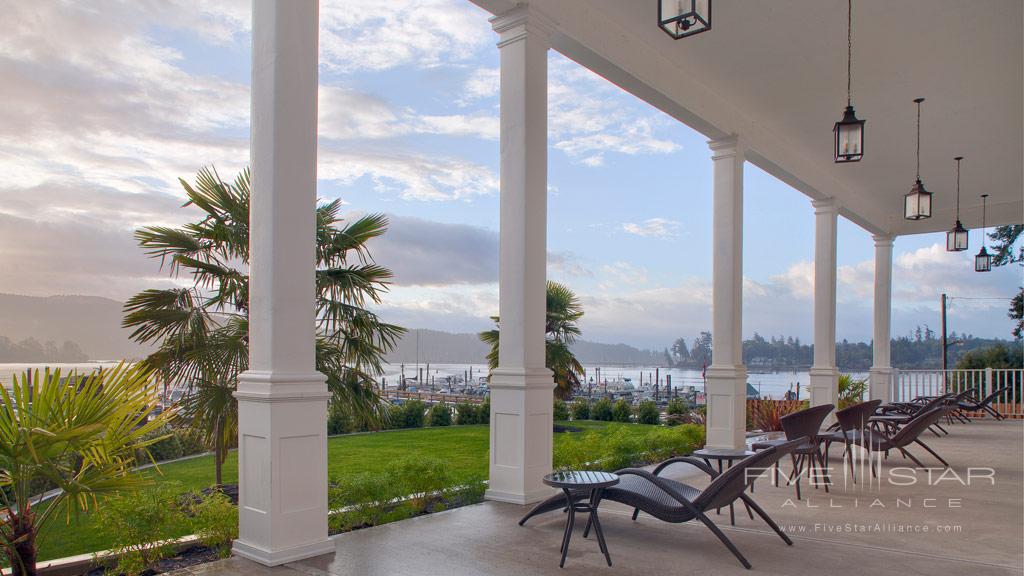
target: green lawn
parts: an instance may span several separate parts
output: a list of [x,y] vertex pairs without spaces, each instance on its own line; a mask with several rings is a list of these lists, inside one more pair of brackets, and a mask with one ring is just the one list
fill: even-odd
[[[486,475],[488,466],[488,425],[477,425],[401,430],[334,437],[328,440],[328,467],[330,479],[362,471],[381,471],[395,460],[412,455],[427,455],[442,459],[447,462],[455,476]],[[41,537],[39,559],[58,558],[105,549],[109,547],[94,529],[92,519],[84,514],[70,526],[64,523],[63,518],[56,520]],[[206,488],[214,483],[214,468],[211,456],[160,466],[160,481],[179,482],[185,490]],[[237,482],[237,453],[232,452],[224,464],[224,483]],[[609,423],[592,421],[562,422],[585,430],[605,428]],[[641,433],[655,426],[634,424],[630,427]],[[556,446],[567,435],[555,434]]]

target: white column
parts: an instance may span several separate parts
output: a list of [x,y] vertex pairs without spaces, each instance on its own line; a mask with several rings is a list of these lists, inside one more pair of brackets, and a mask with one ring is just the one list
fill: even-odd
[[486,494],[489,499],[524,504],[551,495],[540,479],[552,468],[552,428],[553,378],[545,363],[547,139],[547,57],[550,25],[533,9],[522,5],[491,20],[494,30],[500,34],[500,243],[499,298],[500,332],[499,366],[491,374],[491,401],[489,487]]
[[810,370],[810,405],[838,404],[838,372],[835,359],[836,344],[836,326],[837,228],[838,204],[832,199],[812,201],[815,213],[814,318],[814,351],[813,364]]
[[239,376],[237,394],[239,414],[240,535],[234,546],[235,553],[268,566],[331,552],[335,549],[327,537],[326,409],[329,396],[323,376],[315,370],[314,290],[318,55],[318,2],[314,0],[253,0],[251,143],[252,189],[250,220],[250,369]]
[[745,444],[746,402],[746,370],[742,358],[742,303],[743,181],[744,149],[738,138],[734,136],[707,142],[712,152],[713,170],[713,238],[712,363],[706,374],[707,420],[707,446],[717,448],[742,448]]
[[873,364],[870,370],[870,399],[881,399],[885,403],[891,401],[891,380],[893,376],[890,351],[891,341],[891,312],[893,236],[889,235],[873,235],[875,244],[874,300],[873,345]]

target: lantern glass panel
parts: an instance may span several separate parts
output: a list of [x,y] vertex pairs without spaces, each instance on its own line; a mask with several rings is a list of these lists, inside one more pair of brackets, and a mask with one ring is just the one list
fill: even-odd
[[659,26],[673,38],[679,39],[711,29],[711,0],[659,0]]
[[947,232],[947,251],[963,251],[968,249],[968,231],[964,229],[961,223],[957,221],[956,226],[951,230]]
[[835,142],[835,152],[834,159],[836,163],[851,162],[856,162],[862,159],[864,151],[864,120],[858,120],[851,105],[845,109],[843,119],[835,124],[834,128]]
[[975,257],[975,272],[987,272],[991,271],[991,257],[983,247],[982,249]]
[[917,220],[931,217],[931,193],[926,191],[919,180],[905,197],[905,218],[909,220]]

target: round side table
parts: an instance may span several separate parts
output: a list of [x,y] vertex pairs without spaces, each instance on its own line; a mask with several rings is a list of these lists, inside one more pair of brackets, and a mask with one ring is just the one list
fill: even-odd
[[[567,552],[575,521],[575,512],[589,513],[588,526],[592,525],[597,536],[600,549],[606,559],[608,566],[612,565],[610,557],[603,535],[597,512],[604,489],[619,483],[619,476],[611,473],[592,471],[565,471],[545,475],[542,480],[544,484],[563,490],[566,500],[566,507],[568,514],[561,550],[560,567],[564,567]],[[587,501],[574,501],[573,494],[589,490],[590,494]]]

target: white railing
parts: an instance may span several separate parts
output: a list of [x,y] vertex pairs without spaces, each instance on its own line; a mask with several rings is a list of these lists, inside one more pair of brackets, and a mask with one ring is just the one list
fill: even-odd
[[1024,388],[1024,369],[998,369],[988,368],[982,369],[925,370],[897,370],[893,376],[893,393],[892,397],[894,401],[907,401],[920,396],[933,396],[951,392],[955,393],[968,389],[976,389],[976,395],[980,400],[995,392],[1005,388],[993,401],[992,408],[1001,414],[1008,415],[1024,416],[1024,403],[1022,403],[1022,388]]

